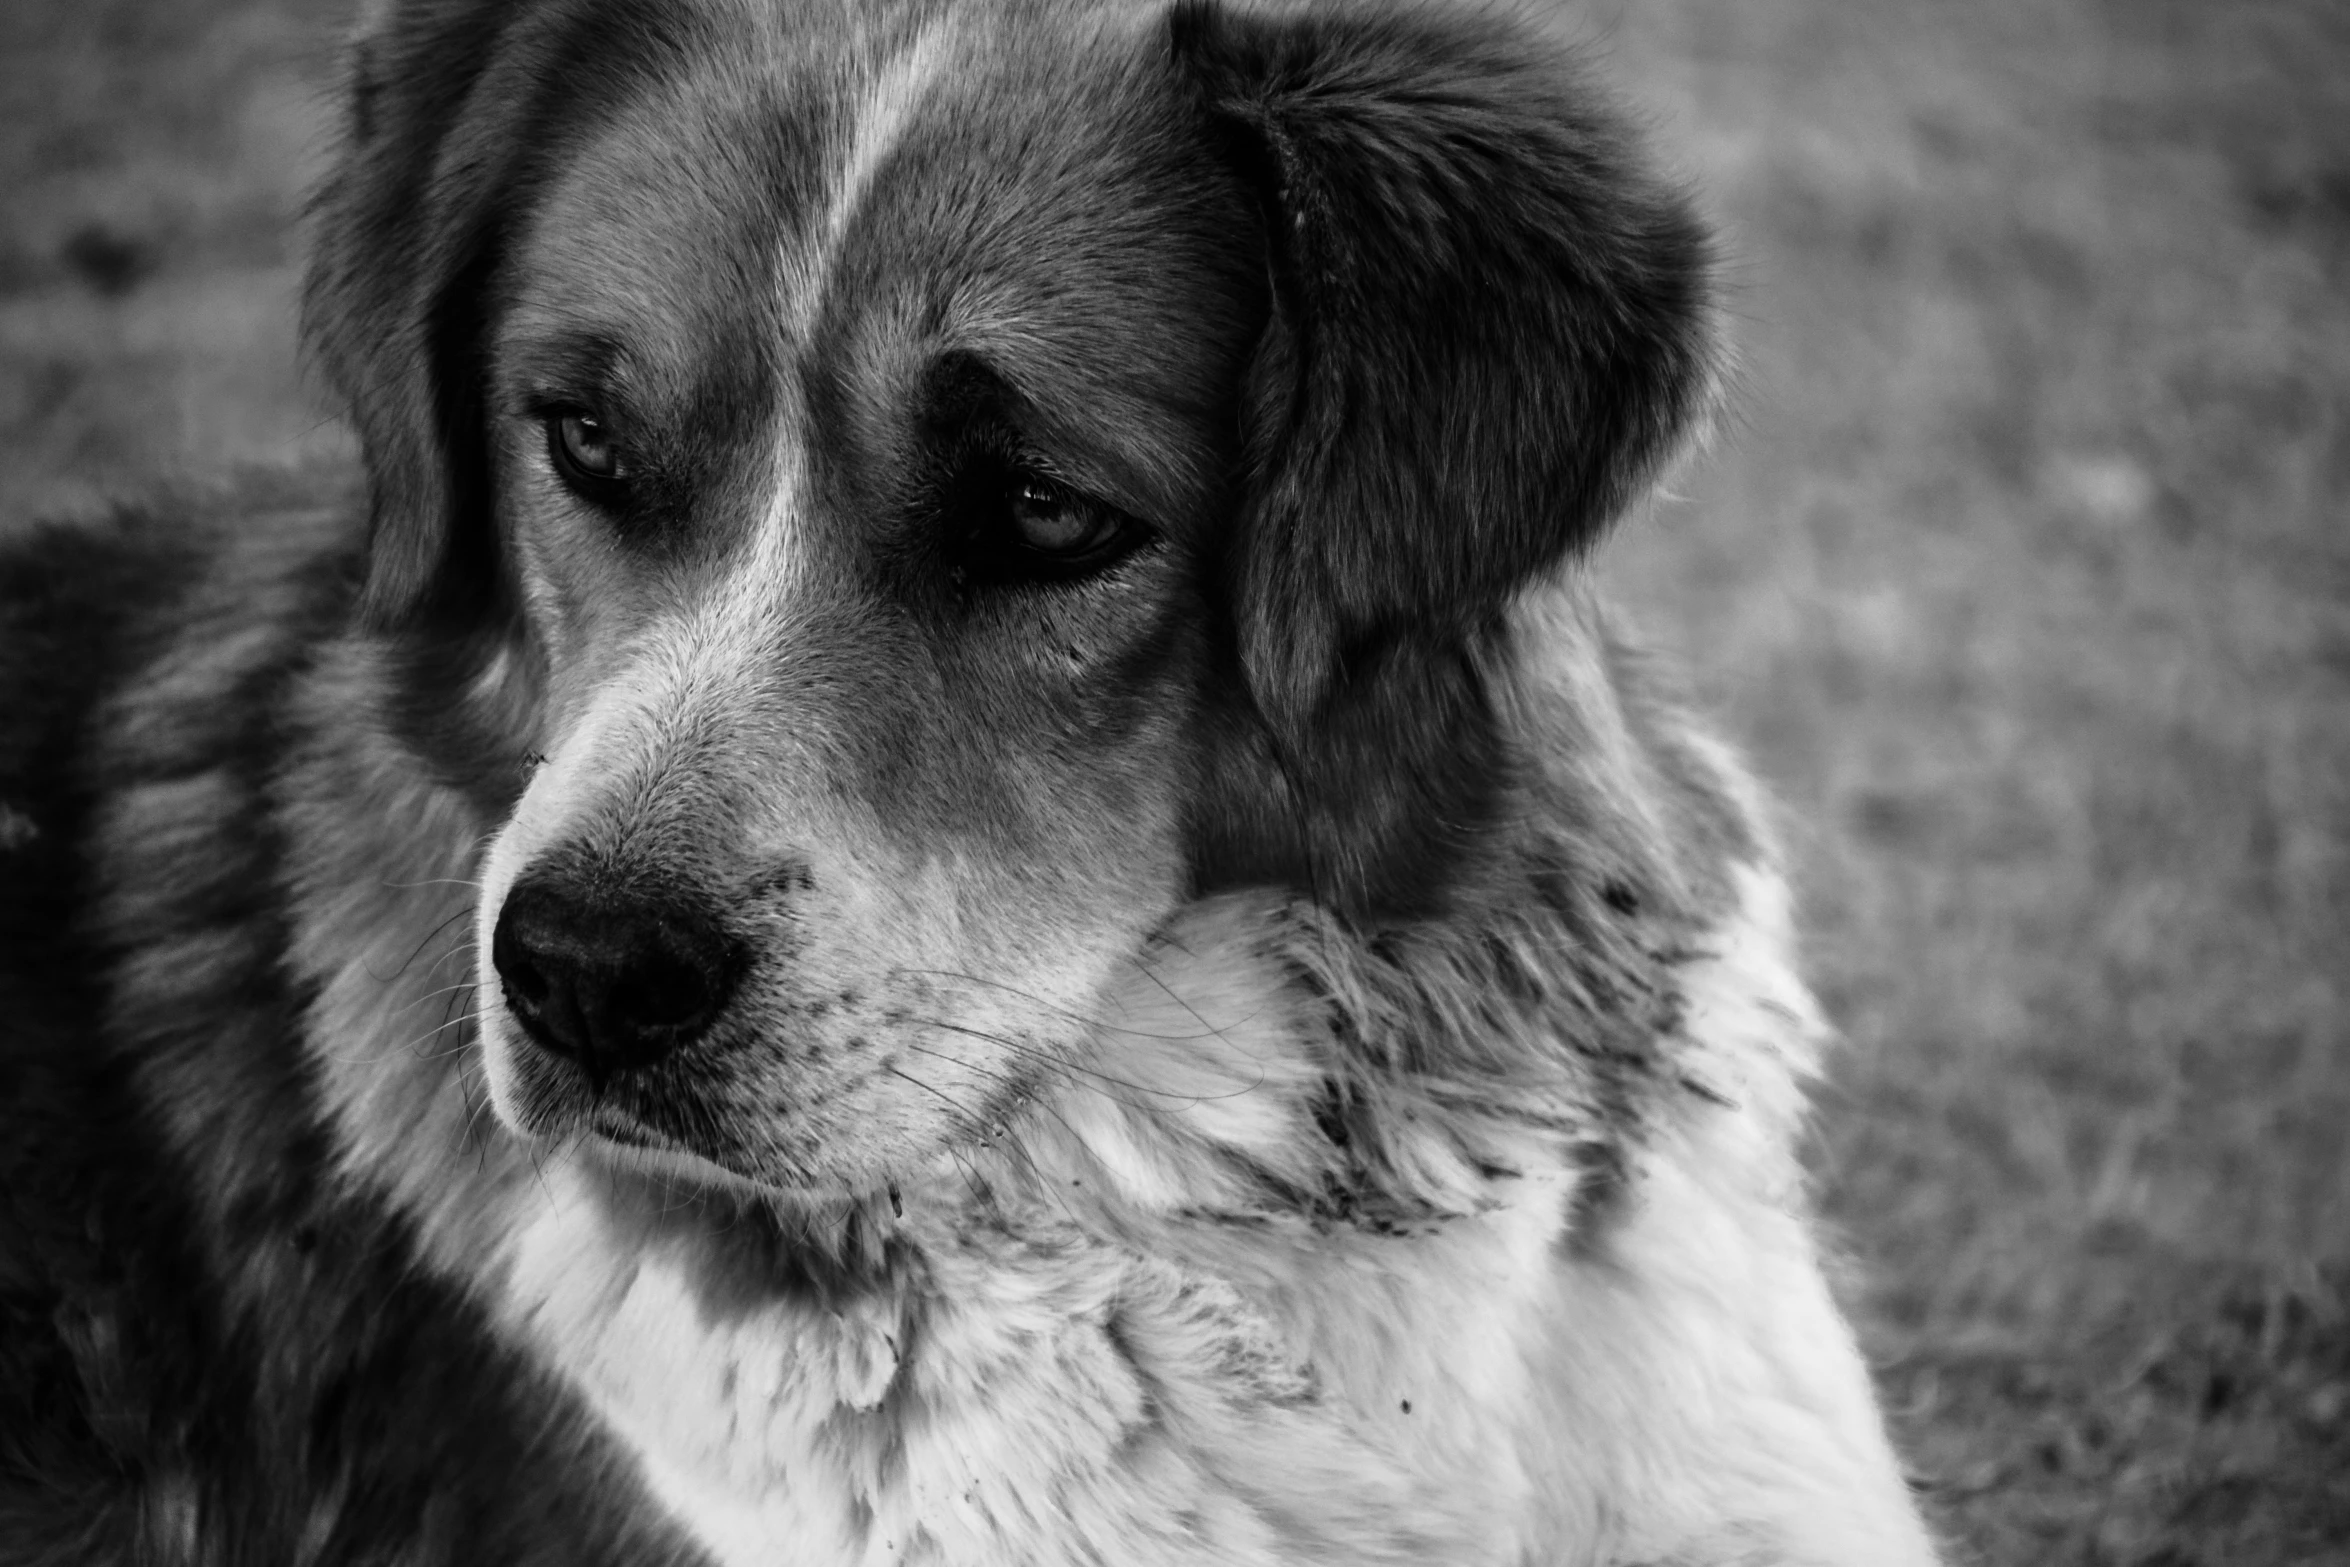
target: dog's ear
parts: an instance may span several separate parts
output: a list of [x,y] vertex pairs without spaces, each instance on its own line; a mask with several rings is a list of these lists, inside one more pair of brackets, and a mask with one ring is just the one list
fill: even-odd
[[[1410,833],[1407,819],[1474,816],[1475,770],[1492,762],[1480,655],[1515,591],[1588,545],[1679,445],[1712,392],[1714,352],[1707,238],[1679,197],[1640,167],[1619,117],[1590,90],[1564,46],[1490,11],[1320,5],[1261,11],[1185,3],[1172,14],[1173,49],[1226,160],[1261,206],[1273,307],[1243,398],[1247,469],[1228,582],[1246,686],[1310,812],[1363,816],[1374,838]],[[1332,821],[1332,853],[1377,854],[1360,833]],[[1330,794],[1381,795],[1342,809]]]
[[499,592],[501,567],[486,515],[490,481],[479,403],[483,292],[495,270],[499,195],[512,176],[517,138],[494,133],[512,111],[483,110],[483,81],[519,8],[443,2],[378,7],[348,51],[347,120],[339,156],[312,204],[312,253],[304,297],[304,338],[358,428],[368,480],[370,545],[360,611],[377,628],[396,627],[422,614],[475,614]]

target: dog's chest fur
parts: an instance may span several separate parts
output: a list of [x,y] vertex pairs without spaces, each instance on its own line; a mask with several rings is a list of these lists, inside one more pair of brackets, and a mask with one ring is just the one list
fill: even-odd
[[[1252,1299],[1222,1280],[1067,1232],[1045,1238],[927,1236],[923,1283],[831,1301],[796,1292],[745,1305],[714,1304],[677,1246],[639,1246],[618,1234],[584,1175],[551,1176],[551,1201],[517,1233],[505,1304],[514,1330],[569,1375],[641,1460],[654,1490],[725,1563],[769,1562],[782,1541],[835,1561],[1127,1562],[1506,1559],[1524,1482],[1489,1436],[1511,1420],[1510,1365],[1549,1243],[1537,1213],[1476,1220],[1480,1233],[1418,1242],[1444,1256],[1440,1266],[1389,1267],[1370,1254],[1330,1260],[1271,1299]],[[1277,1320],[1281,1304],[1315,1323]]]

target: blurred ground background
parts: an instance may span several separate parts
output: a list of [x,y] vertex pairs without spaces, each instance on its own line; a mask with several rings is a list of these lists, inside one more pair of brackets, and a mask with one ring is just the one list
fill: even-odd
[[[1607,557],[1619,594],[1754,752],[1790,806],[1821,987],[1853,1043],[1827,1092],[1817,1159],[1826,1201],[1856,1263],[1850,1290],[1926,1498],[1963,1562],[2172,1567],[2350,1562],[2350,456],[2350,6],[2276,0],[1589,0],[1588,28],[1725,228],[1743,373],[1724,440]],[[9,0],[0,57],[0,529],[168,474],[347,449],[297,377],[292,333],[299,193],[321,149],[339,5],[302,0]]]

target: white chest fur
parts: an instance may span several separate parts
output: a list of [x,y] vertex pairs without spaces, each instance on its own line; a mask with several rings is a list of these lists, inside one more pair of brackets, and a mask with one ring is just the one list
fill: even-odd
[[622,1244],[599,1204],[596,1176],[575,1166],[549,1174],[546,1205],[516,1236],[507,1304],[515,1326],[578,1384],[618,1434],[640,1455],[651,1487],[725,1564],[768,1562],[793,1559],[850,1562],[903,1560],[912,1542],[866,1526],[855,1489],[817,1480],[851,1455],[857,1426],[881,1406],[898,1372],[900,1342],[880,1300],[835,1314],[796,1304],[728,1315],[711,1304],[690,1278],[684,1256]]
[[824,1303],[811,1291],[784,1291],[747,1303],[715,1298],[683,1249],[624,1237],[604,1211],[596,1172],[551,1171],[537,1211],[516,1233],[505,1301],[510,1327],[570,1377],[641,1460],[651,1488],[727,1567],[776,1562],[989,1564],[1508,1560],[1526,1485],[1506,1439],[1520,1395],[1514,1355],[1530,1339],[1555,1213],[1496,1214],[1416,1244],[1436,1251],[1388,1266],[1376,1250],[1338,1246],[1249,1297],[1217,1280],[1060,1231],[1045,1239],[923,1234],[927,1287]]

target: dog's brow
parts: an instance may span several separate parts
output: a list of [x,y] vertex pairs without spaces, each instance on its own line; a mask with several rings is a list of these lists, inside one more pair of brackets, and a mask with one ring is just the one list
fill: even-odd
[[917,419],[927,428],[942,433],[976,422],[1004,425],[1051,454],[1063,476],[1121,506],[1152,516],[1165,512],[1168,494],[1177,487],[1145,460],[1150,448],[1138,439],[1121,440],[1102,429],[1098,415],[1091,419],[1065,397],[1055,398],[1048,382],[1034,394],[989,356],[975,349],[957,348],[941,354],[923,375],[913,403]]
[[600,329],[567,329],[542,336],[534,334],[520,338],[509,348],[510,383],[527,399],[539,400],[586,396],[607,397],[626,383],[629,353],[616,335]]

